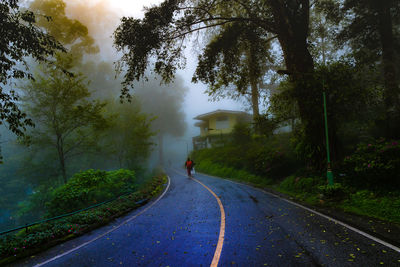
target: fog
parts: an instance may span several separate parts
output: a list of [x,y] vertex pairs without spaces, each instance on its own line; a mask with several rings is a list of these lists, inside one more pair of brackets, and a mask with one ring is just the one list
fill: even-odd
[[[118,104],[122,86],[122,76],[115,73],[115,64],[121,56],[113,46],[113,33],[123,16],[143,17],[142,1],[80,0],[65,0],[66,5],[65,14],[69,20],[76,20],[88,28],[88,32],[85,36],[93,38],[100,52],[92,54],[85,54],[73,71],[82,73],[90,93],[90,99],[110,102],[107,107],[106,115],[112,117],[119,112],[124,116],[118,123],[123,123],[126,116],[132,115],[138,122],[151,121],[151,131],[153,132],[151,153],[147,162],[139,160],[135,164],[147,164],[150,168],[160,163],[182,165],[192,148],[192,137],[199,134],[199,129],[195,127],[193,117],[218,109],[244,110],[240,103],[228,100],[210,103],[208,96],[204,93],[207,85],[191,83],[200,46],[188,41],[186,50],[187,64],[185,70],[178,70],[175,81],[166,85],[149,72],[149,81],[138,81],[132,91],[132,105],[126,101],[122,107]],[[52,189],[60,185],[58,156],[48,143],[27,147],[20,144],[25,140],[17,140],[15,135],[2,126],[0,130],[1,134],[1,150],[4,162],[0,167],[0,181],[3,185],[0,192],[3,196],[0,200],[0,225],[2,230],[36,220],[44,214],[34,213],[43,207]],[[112,151],[112,146],[117,147],[115,139],[125,139],[123,130],[130,132],[135,131],[134,125],[128,119],[128,127],[117,126],[109,130],[98,146],[103,146],[105,151],[98,153],[92,143],[92,149],[97,155],[87,152],[81,156],[70,160],[65,170],[69,178],[75,173],[89,168],[116,169],[118,153]],[[46,133],[52,133],[36,122],[36,128],[28,129],[28,134],[32,134],[36,129]],[[129,168],[133,164],[119,161],[120,166]],[[66,46],[70,47],[81,41],[78,37]],[[31,72],[35,73],[38,67],[36,63],[32,63]],[[15,81],[16,91],[25,82]],[[33,1],[24,1],[24,7],[28,7]],[[156,4],[162,1],[147,1],[146,4]],[[27,199],[35,195],[44,197],[36,197],[32,200]],[[160,156],[160,148],[163,152],[163,160]],[[49,140],[55,137],[49,135]],[[112,155],[108,161],[107,155]],[[128,146],[122,149],[129,150]],[[31,208],[31,202],[35,207]]]
[[[84,1],[76,0],[66,0],[67,6],[67,15],[80,21],[88,27],[90,36],[94,37],[101,51],[98,56],[103,60],[114,62],[119,58],[113,47],[112,33],[118,25],[122,16],[133,16],[138,19],[143,16],[143,1],[127,1],[95,0]],[[196,67],[197,61],[198,46],[189,41],[185,52],[187,59],[187,64],[185,70],[178,70],[177,75],[181,77],[188,90],[183,101],[182,110],[185,115],[185,120],[187,124],[187,128],[182,137],[177,138],[184,141],[178,141],[172,144],[172,148],[166,151],[176,151],[176,146],[183,146],[182,151],[178,156],[185,156],[186,152],[186,148],[185,141],[191,146],[191,138],[199,134],[199,129],[195,127],[193,117],[203,113],[207,113],[216,109],[221,109],[244,110],[245,106],[241,103],[229,100],[223,100],[216,102],[209,101],[209,97],[203,92],[206,90],[206,85],[200,83],[196,84],[191,83],[191,79]],[[162,2],[159,0],[145,1],[146,6]]]

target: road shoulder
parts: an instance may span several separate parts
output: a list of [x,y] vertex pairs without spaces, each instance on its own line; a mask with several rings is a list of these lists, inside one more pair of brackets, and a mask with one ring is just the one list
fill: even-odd
[[294,202],[328,216],[351,226],[397,247],[400,247],[400,225],[393,223],[365,216],[358,215],[351,213],[345,212],[339,209],[333,207],[323,206],[313,206],[300,200],[270,188],[266,187],[261,188],[253,185],[253,184],[231,179],[223,178],[203,173],[200,174],[219,179],[224,179],[236,183],[252,187],[253,188],[258,189],[277,196],[284,199]]

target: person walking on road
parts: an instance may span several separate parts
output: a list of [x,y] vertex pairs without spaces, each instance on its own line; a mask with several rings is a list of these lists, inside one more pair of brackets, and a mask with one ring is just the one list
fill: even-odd
[[187,173],[189,178],[192,177],[191,172],[194,165],[194,163],[188,156],[186,163],[185,161],[185,166],[187,170]]

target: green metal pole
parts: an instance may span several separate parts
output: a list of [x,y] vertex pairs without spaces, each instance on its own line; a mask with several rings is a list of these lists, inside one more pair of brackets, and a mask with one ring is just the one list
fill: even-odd
[[329,145],[328,126],[327,116],[326,99],[325,88],[323,88],[323,97],[324,111],[325,129],[326,142],[327,160],[327,178],[329,186],[334,184],[333,179],[333,174],[331,168],[330,152]]

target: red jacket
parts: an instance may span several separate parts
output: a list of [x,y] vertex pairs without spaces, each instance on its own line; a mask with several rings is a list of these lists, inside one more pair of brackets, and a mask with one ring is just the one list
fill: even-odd
[[185,162],[185,166],[186,168],[190,168],[190,170],[193,166],[193,162],[194,161],[190,160]]

